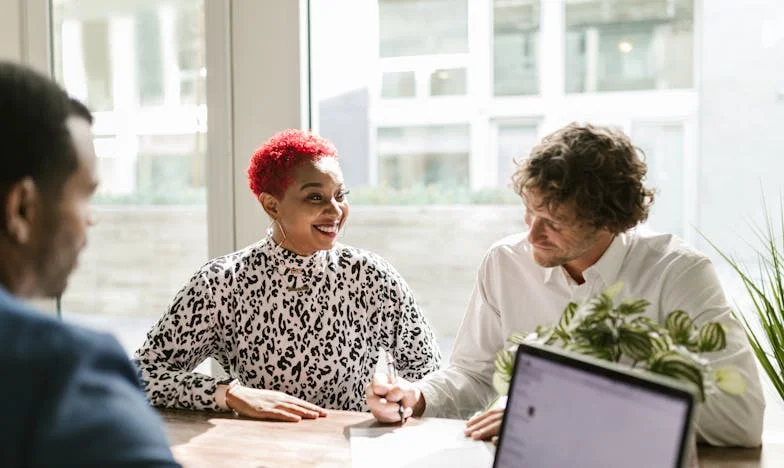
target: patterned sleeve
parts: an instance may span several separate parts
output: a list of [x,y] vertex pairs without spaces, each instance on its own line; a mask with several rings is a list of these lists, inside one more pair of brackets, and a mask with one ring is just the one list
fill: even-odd
[[214,354],[219,347],[214,317],[216,305],[202,269],[178,292],[167,311],[147,334],[146,341],[136,353],[134,358],[139,368],[143,388],[152,405],[173,408],[222,411],[215,401],[216,379],[192,371],[208,357]]
[[390,285],[390,296],[392,305],[398,318],[397,322],[394,356],[398,366],[400,376],[410,381],[417,381],[440,368],[442,357],[438,343],[428,321],[417,304],[412,291],[401,276],[389,265],[391,278]]

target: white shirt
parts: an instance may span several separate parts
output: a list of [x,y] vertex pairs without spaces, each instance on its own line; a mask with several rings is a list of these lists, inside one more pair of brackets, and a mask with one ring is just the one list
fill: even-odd
[[534,261],[531,247],[524,233],[504,238],[489,249],[479,269],[477,281],[455,342],[450,365],[445,369],[429,376],[419,383],[426,402],[425,416],[465,418],[485,408],[496,395],[492,387],[495,354],[508,344],[505,339],[512,333],[534,331],[538,324],[555,324],[569,301],[580,302],[597,294],[619,280],[625,284],[618,298],[643,298],[651,302],[645,314],[661,323],[669,312],[680,309],[697,318],[697,325],[709,321],[720,321],[727,330],[727,347],[723,351],[704,355],[714,368],[730,365],[736,367],[746,378],[749,387],[741,396],[733,396],[719,391],[709,395],[699,411],[696,428],[699,437],[710,444],[755,446],[761,443],[763,413],[765,404],[753,355],[742,328],[734,318],[710,260],[673,235],[646,233],[634,230],[616,236],[601,258],[582,273],[586,281],[579,286],[562,267],[543,268]]

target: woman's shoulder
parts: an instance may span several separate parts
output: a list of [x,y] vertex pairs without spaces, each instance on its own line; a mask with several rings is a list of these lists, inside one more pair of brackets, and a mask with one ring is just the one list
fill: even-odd
[[266,240],[263,240],[247,246],[237,251],[213,258],[202,265],[196,274],[208,278],[212,278],[223,277],[252,269],[261,268],[266,262],[267,256],[265,253],[266,245]]
[[332,250],[336,260],[342,267],[352,266],[355,268],[370,268],[389,273],[398,274],[390,262],[377,253],[367,250],[342,244],[337,244]]

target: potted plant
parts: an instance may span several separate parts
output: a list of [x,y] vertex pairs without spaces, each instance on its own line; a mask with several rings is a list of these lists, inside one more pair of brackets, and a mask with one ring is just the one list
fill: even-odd
[[781,243],[784,233],[784,210],[780,217],[778,234],[774,229],[763,201],[765,212],[765,229],[755,229],[760,247],[755,249],[759,274],[755,276],[748,272],[740,262],[726,254],[702,233],[703,237],[731,267],[736,272],[744,286],[750,300],[750,309],[743,313],[733,313],[743,325],[751,346],[758,360],[780,397],[784,402],[784,263],[784,250]]
[[726,347],[726,335],[723,326],[717,322],[708,322],[697,327],[694,320],[684,311],[676,310],[669,313],[662,325],[642,315],[650,303],[643,299],[626,299],[615,305],[615,299],[624,286],[617,282],[595,297],[580,304],[568,303],[556,326],[540,326],[531,334],[513,334],[508,339],[510,346],[498,352],[495,361],[494,386],[500,397],[507,394],[512,373],[517,345],[523,341],[555,346],[618,363],[625,363],[634,369],[666,376],[693,384],[700,398],[704,400],[706,394],[718,390],[732,394],[742,394],[746,388],[746,381],[734,367],[713,369],[703,354],[719,351]]

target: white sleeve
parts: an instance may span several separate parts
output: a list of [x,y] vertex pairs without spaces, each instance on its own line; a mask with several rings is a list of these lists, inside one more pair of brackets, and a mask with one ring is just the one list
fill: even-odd
[[698,439],[713,445],[732,446],[759,446],[761,442],[763,416],[765,405],[755,359],[741,324],[734,318],[713,266],[708,259],[704,258],[690,266],[681,273],[665,281],[662,297],[662,313],[666,314],[673,310],[681,309],[695,319],[698,327],[701,323],[719,321],[726,329],[726,348],[719,352],[703,354],[709,361],[713,370],[727,366],[733,366],[745,377],[748,385],[746,391],[740,395],[731,395],[718,390],[714,393],[706,395],[706,401],[698,406],[696,429]]
[[450,363],[448,367],[427,377],[417,384],[422,391],[426,406],[424,416],[466,419],[478,411],[484,410],[496,395],[492,385],[495,355],[505,344],[499,312],[486,295],[486,285],[490,280],[490,257],[488,254],[480,267],[477,280],[470,299],[469,304],[456,338]]

